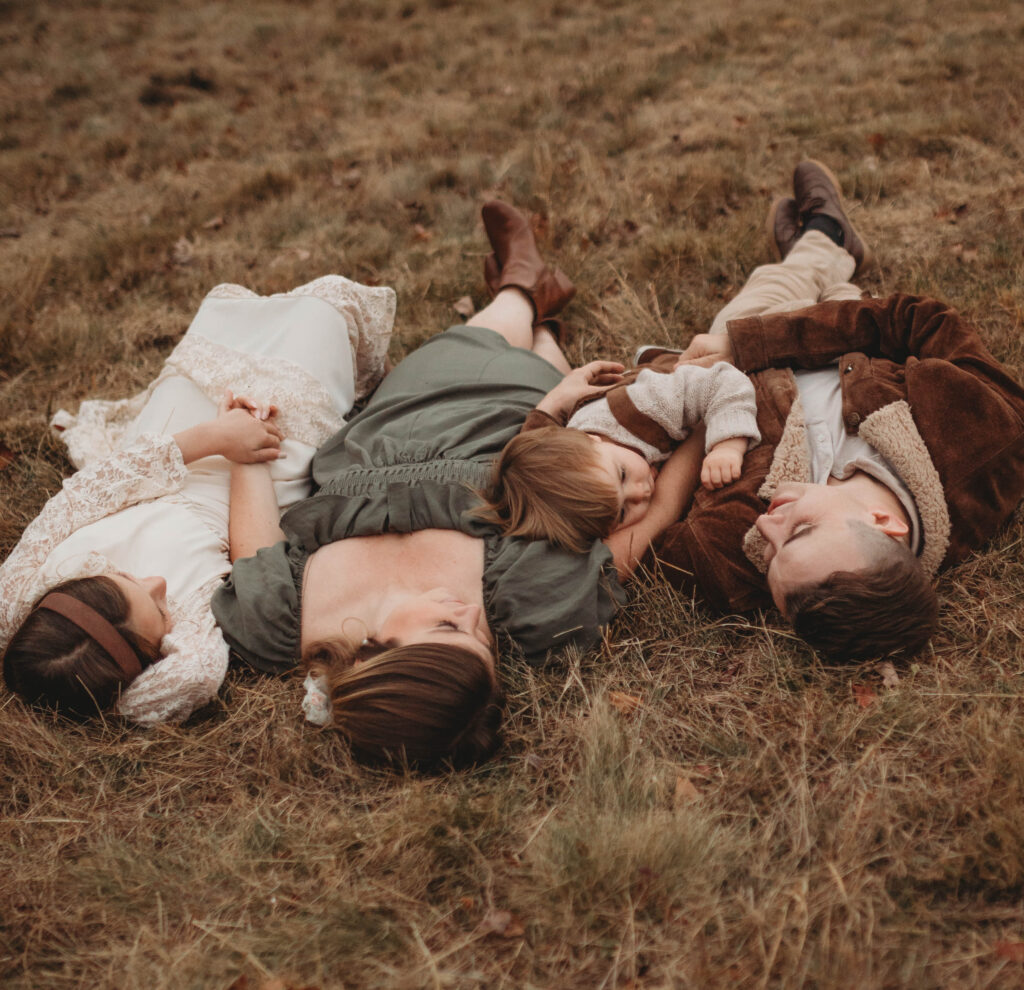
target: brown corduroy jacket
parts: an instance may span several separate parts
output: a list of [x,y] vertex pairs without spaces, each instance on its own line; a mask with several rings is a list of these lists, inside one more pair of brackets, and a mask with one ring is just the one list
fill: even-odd
[[752,526],[782,480],[810,481],[810,465],[803,414],[792,369],[816,369],[837,361],[841,378],[843,415],[847,433],[860,435],[890,461],[915,498],[923,529],[922,563],[929,574],[959,561],[990,538],[1011,514],[1024,494],[1024,392],[984,347],[976,330],[945,304],[926,298],[896,295],[884,300],[868,299],[821,304],[796,312],[731,321],[728,328],[737,367],[748,373],[754,382],[762,444],[746,453],[741,479],[715,492],[699,488],[687,515],[661,535],[648,559],[675,587],[697,591],[719,611],[744,611],[772,605],[763,574],[763,542]]

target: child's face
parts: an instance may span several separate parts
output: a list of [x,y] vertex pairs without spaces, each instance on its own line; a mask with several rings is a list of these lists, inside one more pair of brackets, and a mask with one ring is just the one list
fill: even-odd
[[614,484],[619,498],[619,514],[615,530],[636,524],[647,514],[654,489],[655,473],[644,458],[634,451],[606,439],[596,434],[588,434],[594,442],[602,474]]

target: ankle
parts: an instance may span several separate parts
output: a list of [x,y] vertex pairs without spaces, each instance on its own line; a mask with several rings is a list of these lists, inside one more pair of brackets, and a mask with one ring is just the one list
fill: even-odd
[[815,214],[804,226],[804,232],[812,230],[818,230],[840,247],[845,249],[845,237],[843,229],[839,222],[829,216],[822,214]]

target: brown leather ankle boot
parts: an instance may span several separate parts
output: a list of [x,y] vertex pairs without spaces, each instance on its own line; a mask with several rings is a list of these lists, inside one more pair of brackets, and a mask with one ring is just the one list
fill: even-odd
[[540,256],[527,218],[510,206],[500,201],[490,201],[482,207],[482,220],[494,253],[485,258],[484,275],[486,284],[493,297],[503,288],[514,287],[520,289],[531,301],[535,314],[535,323],[540,323],[560,312],[575,295],[575,287],[563,272],[546,264]]

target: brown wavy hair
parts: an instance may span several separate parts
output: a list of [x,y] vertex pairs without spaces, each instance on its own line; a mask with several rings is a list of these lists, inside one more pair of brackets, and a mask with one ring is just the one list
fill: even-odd
[[[130,681],[110,655],[80,627],[62,615],[47,609],[35,607],[12,638],[3,656],[3,676],[8,687],[30,704],[53,709],[73,717],[87,717],[112,708]],[[159,657],[159,646],[134,633],[128,626],[129,603],[118,585],[108,577],[96,576],[63,582],[49,591],[67,594],[89,606],[109,621],[134,650],[144,670]]]
[[493,667],[472,651],[448,644],[415,643],[406,645],[370,640],[357,648],[340,640],[315,643],[303,653],[303,664],[310,673],[327,677],[332,727],[345,737],[359,757],[375,762],[406,763],[424,768],[446,761],[457,767],[483,762],[498,745],[503,700]]
[[572,552],[587,552],[595,541],[611,535],[618,522],[620,508],[617,491],[600,470],[600,463],[591,437],[583,431],[552,425],[520,433],[509,441],[495,462],[489,487],[481,495],[485,504],[476,514],[501,527],[504,535],[534,540],[544,540]]

